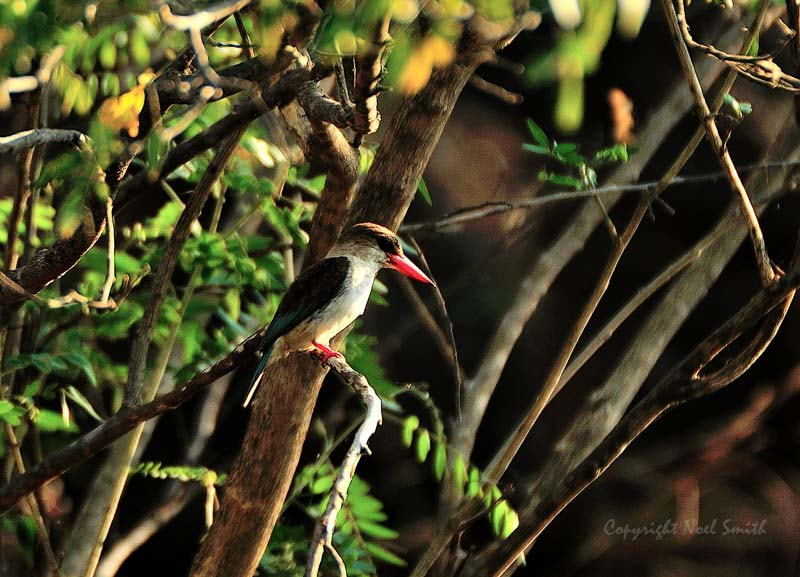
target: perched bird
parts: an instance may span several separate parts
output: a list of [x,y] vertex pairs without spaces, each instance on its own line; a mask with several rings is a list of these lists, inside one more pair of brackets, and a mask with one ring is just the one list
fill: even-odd
[[364,312],[376,274],[383,268],[393,268],[413,279],[429,284],[435,284],[415,264],[404,255],[398,237],[385,227],[371,223],[361,223],[355,225],[344,233],[325,258],[304,272],[291,284],[277,309],[260,346],[262,357],[254,375],[243,406],[248,405],[262,379],[266,367],[271,360],[285,356],[291,352],[317,349],[323,353],[323,362],[341,354],[329,348],[330,340],[347,327]]

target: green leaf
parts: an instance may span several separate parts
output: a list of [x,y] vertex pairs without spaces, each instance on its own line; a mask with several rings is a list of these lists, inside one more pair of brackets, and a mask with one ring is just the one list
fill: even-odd
[[549,156],[551,152],[548,148],[537,145],[526,143],[522,143],[523,150],[537,154]]
[[495,504],[490,513],[490,519],[493,531],[496,535],[500,535],[504,524],[506,515],[510,509],[506,501],[502,500]]
[[140,68],[145,68],[148,64],[150,60],[150,49],[145,36],[138,28],[134,27],[130,32],[129,37],[129,48],[131,56],[135,65]]
[[117,57],[117,49],[116,45],[112,39],[109,39],[102,44],[98,56],[99,61],[104,68],[108,70],[115,68]]
[[314,494],[320,494],[327,493],[332,488],[334,484],[334,480],[333,476],[322,476],[315,479],[313,483],[310,485],[309,490]]
[[758,55],[759,49],[759,45],[760,35],[756,34],[751,43],[749,47],[747,52],[747,56],[754,57]]
[[441,443],[437,443],[434,451],[433,462],[433,468],[435,477],[437,481],[442,481],[446,467],[447,456],[445,444]]
[[580,180],[571,176],[555,174],[543,171],[539,173],[539,180],[548,182],[557,186],[569,187],[578,190],[582,190],[584,187],[584,183]]
[[429,206],[432,206],[432,202],[431,198],[430,193],[424,180],[420,179],[418,186],[418,193]]
[[73,386],[70,385],[65,388],[65,392],[68,397],[82,408],[93,418],[99,422],[104,421],[96,412],[86,397],[78,390]]
[[467,485],[467,490],[466,492],[467,496],[471,497],[482,496],[482,488],[480,471],[474,465],[470,470]]
[[419,418],[415,415],[409,415],[403,422],[401,433],[402,441],[405,447],[412,447],[414,433],[419,427],[420,423]]
[[628,161],[629,157],[628,149],[626,144],[618,144],[610,147],[602,149],[595,154],[591,162],[592,166],[599,166],[611,163],[623,163]]
[[21,422],[21,418],[26,412],[24,408],[17,406],[6,400],[2,400],[0,403],[0,419],[12,426],[18,426]]
[[508,537],[516,530],[519,525],[519,517],[516,511],[515,511],[509,507],[509,509],[504,516],[503,522],[499,536],[504,539]]
[[548,139],[544,131],[531,119],[527,119],[527,126],[531,134],[536,141],[538,145],[548,150],[550,149],[550,144]]
[[76,351],[72,351],[63,355],[63,359],[68,363],[80,369],[85,375],[94,388],[98,385],[97,377],[89,359],[82,353]]
[[8,369],[19,369],[33,366],[42,373],[61,372],[66,371],[68,367],[62,358],[46,353],[35,353],[31,354],[20,354],[9,358],[7,362]]
[[453,481],[456,487],[464,491],[468,476],[467,468],[463,456],[457,452],[453,461]]
[[571,153],[578,152],[579,148],[579,144],[569,142],[565,143],[556,144],[553,148],[553,153],[556,155],[566,155]]
[[374,559],[382,561],[388,564],[400,567],[404,567],[408,564],[403,559],[384,548],[374,543],[367,542],[365,544],[365,548]]
[[356,523],[360,531],[364,534],[377,539],[388,540],[396,539],[399,535],[397,531],[373,522],[364,520],[358,519]]
[[417,437],[416,452],[417,459],[421,464],[426,460],[431,448],[430,432],[426,429],[420,429]]
[[45,432],[77,432],[78,428],[73,421],[65,424],[61,413],[56,412],[46,409],[39,409],[33,413],[35,415],[33,419],[40,431]]

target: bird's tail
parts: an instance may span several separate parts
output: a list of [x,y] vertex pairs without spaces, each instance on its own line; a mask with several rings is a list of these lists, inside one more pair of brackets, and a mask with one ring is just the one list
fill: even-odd
[[274,343],[265,349],[255,372],[252,378],[248,392],[242,406],[247,407],[252,399],[263,377],[265,367],[267,365],[274,347]]

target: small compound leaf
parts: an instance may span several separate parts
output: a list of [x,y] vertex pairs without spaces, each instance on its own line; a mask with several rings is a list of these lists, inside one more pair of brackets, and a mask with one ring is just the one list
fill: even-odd
[[550,144],[548,139],[544,131],[531,119],[527,119],[527,126],[531,134],[536,141],[537,144],[544,148],[548,150],[550,149]]
[[422,428],[424,429],[419,429],[416,446],[416,455],[419,462],[424,463],[431,449],[431,440],[429,430]]
[[103,420],[94,409],[86,397],[77,389],[73,386],[69,385],[65,389],[66,396],[78,405],[92,417],[99,422],[102,422]]

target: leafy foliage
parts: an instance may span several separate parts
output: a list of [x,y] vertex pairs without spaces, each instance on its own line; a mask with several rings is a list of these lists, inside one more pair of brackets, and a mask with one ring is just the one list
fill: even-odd
[[571,188],[575,190],[590,190],[597,187],[597,169],[608,164],[621,163],[627,162],[629,155],[627,144],[618,144],[601,149],[589,157],[583,155],[578,144],[572,143],[559,143],[555,140],[550,141],[543,130],[533,120],[527,119],[527,125],[535,143],[523,143],[523,150],[553,159],[562,166],[565,172],[549,172],[544,170],[539,173],[539,179],[557,186]]
[[467,464],[461,454],[457,452],[450,454],[440,413],[427,394],[415,391],[416,396],[425,402],[434,425],[434,432],[422,426],[419,417],[413,414],[409,415],[402,420],[401,428],[401,438],[404,445],[409,448],[413,448],[416,459],[420,463],[429,462],[435,479],[440,482],[452,484],[461,496],[482,499],[487,513],[487,518],[494,534],[503,539],[509,536],[519,524],[519,516],[503,496],[499,488],[494,484],[485,489],[480,470],[475,465]]

